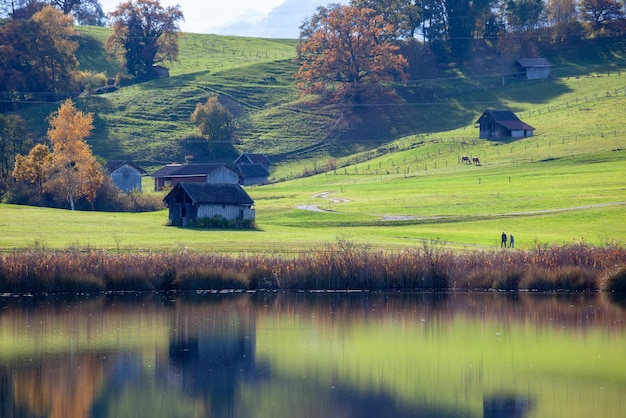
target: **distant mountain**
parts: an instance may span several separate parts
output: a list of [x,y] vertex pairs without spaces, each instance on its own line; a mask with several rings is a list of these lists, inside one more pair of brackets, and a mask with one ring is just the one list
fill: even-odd
[[[294,39],[299,37],[299,28],[303,21],[314,14],[318,6],[323,5],[328,5],[322,0],[287,0],[279,6],[275,8],[266,16],[256,21],[250,21],[249,16],[243,15],[232,23],[219,30],[219,35],[231,35],[264,38],[271,38]],[[343,3],[347,4],[349,0],[339,0],[338,3]]]
[[[264,19],[267,15],[253,9],[247,9],[246,12],[240,15],[226,23],[225,28],[233,26],[248,25],[253,25],[260,21]],[[229,33],[228,35],[233,35],[233,33]]]

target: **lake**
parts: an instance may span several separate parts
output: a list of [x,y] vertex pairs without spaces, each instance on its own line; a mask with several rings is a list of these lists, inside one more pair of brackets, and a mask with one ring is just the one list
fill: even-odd
[[189,293],[120,293],[74,296],[0,296],[0,418],[219,417],[312,417],[362,418],[429,417],[440,418],[477,417],[622,418],[626,409],[626,303],[607,294],[478,293],[340,292],[197,292]]

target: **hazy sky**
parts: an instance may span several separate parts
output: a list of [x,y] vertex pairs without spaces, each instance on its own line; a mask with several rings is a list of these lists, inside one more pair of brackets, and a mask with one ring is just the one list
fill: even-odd
[[[255,10],[263,14],[267,14],[274,8],[286,0],[160,0],[160,4],[164,7],[179,4],[186,20],[180,24],[182,31],[200,33],[216,33],[219,28],[231,23],[237,17],[244,14],[251,9]],[[105,13],[113,11],[119,4],[125,2],[120,0],[100,0]]]

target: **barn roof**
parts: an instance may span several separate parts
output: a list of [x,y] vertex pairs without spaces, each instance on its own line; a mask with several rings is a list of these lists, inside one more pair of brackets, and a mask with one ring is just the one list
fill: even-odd
[[139,167],[131,162],[127,160],[109,160],[105,165],[105,167],[109,173],[111,173],[123,166],[128,165],[136,169],[141,172],[145,171]]
[[165,177],[170,175],[179,169],[182,165],[180,164],[168,164],[150,175],[153,177]]
[[539,67],[548,68],[552,66],[550,62],[547,59],[543,58],[521,58],[516,60],[516,61],[520,66],[524,68],[535,67],[535,68]]
[[235,161],[239,162],[244,158],[245,158],[250,161],[250,163],[254,164],[271,165],[271,163],[269,159],[263,154],[253,153],[244,153]]
[[496,123],[510,130],[532,130],[536,129],[527,124],[519,119],[512,111],[504,110],[500,110],[486,109],[476,123],[479,124],[482,119],[487,117],[491,117]]
[[267,170],[264,165],[260,164],[241,164],[237,167],[241,174],[244,178],[255,177],[267,177],[269,174]]
[[194,204],[225,204],[248,205],[254,204],[254,202],[246,192],[238,184],[221,184],[199,183],[178,183],[168,194],[163,200],[167,203],[181,193],[187,194]]

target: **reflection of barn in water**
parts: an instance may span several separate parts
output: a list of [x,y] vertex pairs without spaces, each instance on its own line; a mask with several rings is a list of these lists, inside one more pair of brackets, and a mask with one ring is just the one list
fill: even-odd
[[254,314],[247,308],[232,311],[233,303],[219,309],[220,303],[210,309],[196,309],[208,306],[195,304],[188,310],[184,309],[184,315],[176,316],[173,335],[170,341],[169,352],[170,374],[175,372],[180,385],[185,394],[202,398],[210,405],[211,417],[232,417],[237,404],[237,389],[243,381],[251,382],[268,374],[267,368],[257,364],[255,355],[256,347]]
[[484,418],[525,418],[530,412],[533,405],[533,401],[527,397],[511,393],[504,394],[498,394],[484,397],[483,402],[483,414]]

